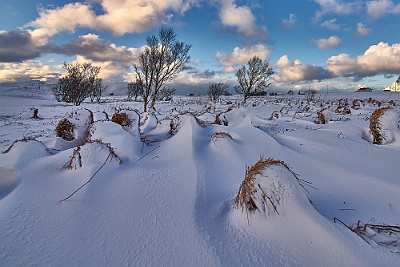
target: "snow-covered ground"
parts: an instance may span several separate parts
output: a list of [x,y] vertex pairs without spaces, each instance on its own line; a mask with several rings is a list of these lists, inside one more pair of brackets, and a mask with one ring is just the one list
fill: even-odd
[[[293,266],[399,266],[400,262],[400,132],[399,128],[400,94],[380,93],[365,93],[317,94],[314,101],[307,101],[306,96],[282,96],[251,99],[244,105],[239,96],[228,97],[216,104],[210,103],[206,97],[175,96],[174,101],[158,103],[154,114],[141,112],[143,103],[124,101],[124,97],[109,97],[101,104],[85,102],[79,107],[54,101],[48,87],[37,88],[4,86],[0,87],[0,143],[3,152],[0,156],[0,266]],[[266,198],[259,199],[257,210],[249,210],[233,204],[248,169],[261,159],[283,160],[290,169],[277,165],[261,170],[254,179]],[[391,108],[380,119],[379,126],[387,140],[384,145],[373,144],[369,119],[378,106]],[[65,117],[75,125],[74,140],[68,141],[56,136],[55,127]],[[122,126],[110,121],[114,113],[126,113],[130,119],[130,125]],[[38,109],[39,119],[32,119],[34,109]],[[61,202],[89,180],[87,184],[66,200]],[[317,124],[323,114],[327,124]]]

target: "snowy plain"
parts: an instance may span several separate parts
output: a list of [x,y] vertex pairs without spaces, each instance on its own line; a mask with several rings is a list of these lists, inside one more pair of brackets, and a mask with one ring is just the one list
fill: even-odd
[[[350,229],[360,221],[367,224],[400,227],[400,132],[399,127],[400,93],[317,93],[312,101],[301,95],[252,98],[244,105],[239,96],[224,97],[217,103],[212,103],[205,97],[174,96],[173,101],[157,103],[155,113],[142,113],[142,102],[127,101],[125,97],[105,97],[103,103],[85,102],[79,107],[55,101],[48,87],[39,88],[28,83],[24,85],[0,85],[0,144],[3,152],[0,156],[0,266],[281,266],[400,266],[400,234],[395,232],[389,236],[382,232],[375,232],[363,238]],[[234,207],[234,200],[246,173],[246,168],[255,164],[261,157],[282,160],[309,186],[292,185],[286,188],[276,213],[248,212]],[[371,114],[380,107],[390,107],[389,128],[390,141],[383,145],[373,144],[369,128]],[[70,142],[56,136],[56,126],[62,118],[69,118],[75,125],[75,139]],[[122,126],[110,121],[115,112],[129,115],[130,125]],[[264,171],[273,181],[288,174],[276,168]],[[323,108],[328,124],[317,124],[318,114]],[[61,201],[91,178],[90,182],[65,201]],[[38,109],[38,119],[32,119],[33,109]],[[345,105],[350,112],[342,112]],[[221,124],[215,124],[217,116]]]

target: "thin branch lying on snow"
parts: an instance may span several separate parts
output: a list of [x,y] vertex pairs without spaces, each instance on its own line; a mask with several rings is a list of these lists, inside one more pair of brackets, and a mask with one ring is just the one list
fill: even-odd
[[91,177],[90,179],[77,189],[67,197],[61,200],[60,202],[62,202],[68,200],[70,198],[76,193],[90,182],[94,177],[105,165],[109,159],[112,155],[112,153],[110,152],[107,157],[103,164],[100,167]]
[[348,229],[355,233],[359,236],[366,242],[371,245],[376,245],[382,246],[388,249],[392,252],[396,254],[400,254],[400,226],[394,225],[390,225],[380,224],[382,225],[365,223],[359,220],[356,225],[348,226],[342,221],[335,217],[334,222],[338,221]]
[[2,151],[2,154],[5,154],[11,151],[11,149],[17,144],[15,143],[23,142],[27,142],[32,141],[37,142],[43,145],[45,149],[45,151],[49,153],[50,154],[52,154],[50,150],[40,141],[32,137],[24,137],[21,139],[15,140],[6,150]]

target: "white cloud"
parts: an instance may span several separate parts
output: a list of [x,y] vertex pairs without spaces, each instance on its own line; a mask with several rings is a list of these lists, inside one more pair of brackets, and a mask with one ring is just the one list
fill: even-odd
[[271,52],[269,48],[262,44],[256,45],[250,45],[242,48],[238,47],[234,48],[231,54],[228,54],[218,51],[215,56],[218,61],[220,65],[226,67],[225,72],[230,72],[235,71],[233,67],[242,64],[246,64],[251,57],[258,56],[263,60],[267,59]]
[[335,36],[332,36],[327,39],[324,38],[315,40],[316,39],[311,40],[312,43],[316,44],[319,49],[335,49],[340,47],[342,43],[341,39],[339,37]]
[[284,29],[288,30],[292,28],[293,28],[297,21],[297,19],[295,15],[296,14],[289,14],[289,18],[282,21],[282,26],[283,24]]
[[317,20],[321,19],[324,15],[329,14],[347,15],[352,14],[356,12],[361,9],[361,7],[360,2],[356,1],[357,2],[345,2],[338,0],[314,0],[319,6],[320,4],[320,9],[316,11],[316,13],[314,19]]
[[19,63],[0,63],[0,82],[10,82],[25,81],[35,79],[42,80],[44,81],[49,79],[53,79],[57,78],[59,73],[47,65],[44,65],[40,62],[29,60]]
[[[38,42],[42,44],[46,43],[48,37],[64,31],[74,32],[77,27],[88,28],[98,30],[105,30],[117,35],[122,35],[128,33],[139,33],[169,22],[172,17],[174,12],[183,13],[196,4],[198,0],[165,0],[161,1],[155,0],[99,0],[95,1],[89,1],[89,3],[72,3],[53,9],[39,9],[39,18],[26,25],[33,28],[32,35]],[[102,9],[102,14],[96,15],[90,3],[98,2]]]
[[335,30],[336,31],[340,30],[340,25],[336,23],[336,19],[335,18],[333,19],[324,21],[321,25],[323,27],[325,27],[331,30]]
[[55,9],[45,9],[41,8],[39,11],[39,18],[27,24],[27,26],[36,28],[31,32],[32,37],[39,45],[43,45],[47,42],[47,38],[56,34],[63,31],[74,32],[77,27],[84,27],[93,28],[95,24],[95,15],[88,5],[80,3],[71,3]]
[[280,70],[273,75],[273,78],[279,85],[296,83],[297,82],[307,82],[315,80],[320,80],[332,77],[328,72],[328,71],[321,67],[316,65],[306,64],[302,63],[301,61],[297,59],[292,61],[289,59],[287,55],[284,55],[272,66]]
[[377,75],[380,74],[396,74],[400,73],[400,61],[398,60],[400,57],[400,43],[391,45],[381,42],[379,44],[371,46],[361,55],[354,59],[350,58],[350,56],[346,54],[342,54],[329,58],[326,65],[328,70],[336,75],[349,76],[354,76],[357,78]]
[[256,19],[253,14],[251,10],[248,6],[237,6],[233,0],[223,0],[219,15],[221,22],[224,26],[233,27],[237,29],[237,33],[243,36],[254,38],[262,38],[267,35],[267,31],[266,27],[258,27],[256,24]]
[[371,29],[366,27],[367,26],[361,23],[357,23],[357,31],[355,35],[355,36],[359,37],[361,36],[365,36],[371,33]]
[[367,12],[368,14],[371,18],[375,19],[379,18],[388,14],[400,14],[400,4],[395,5],[391,0],[377,0],[375,1],[371,1],[367,2]]

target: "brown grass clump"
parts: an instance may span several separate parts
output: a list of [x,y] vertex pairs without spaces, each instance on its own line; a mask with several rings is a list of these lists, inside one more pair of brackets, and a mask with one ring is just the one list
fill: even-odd
[[279,214],[278,210],[276,205],[271,198],[271,197],[266,194],[259,184],[256,184],[256,176],[260,175],[262,171],[273,165],[279,165],[283,166],[290,171],[302,187],[306,184],[310,185],[309,183],[303,180],[299,179],[297,174],[293,172],[285,162],[271,158],[265,160],[261,157],[259,161],[254,165],[250,167],[246,167],[246,171],[245,178],[242,183],[238,191],[238,193],[234,201],[234,208],[238,209],[240,207],[248,211],[253,212],[257,210],[261,212],[263,207],[258,207],[256,203],[256,194],[258,190],[261,190],[262,201],[266,206],[268,202],[271,204],[277,214]]
[[[272,120],[279,119],[280,115],[281,114],[277,111],[273,111],[269,119]],[[282,108],[281,111],[282,113]]]
[[70,121],[66,118],[65,118],[58,122],[55,131],[56,129],[56,136],[59,137],[63,138],[64,140],[71,141],[75,139],[74,133],[75,125]]
[[131,122],[127,114],[125,113],[115,113],[112,117],[111,121],[118,124],[122,126],[130,126],[131,124]]
[[324,113],[324,111],[327,109],[325,108],[317,112],[317,119],[316,123],[319,124],[326,124],[328,121]]
[[361,101],[358,99],[354,99],[352,102],[352,106],[351,108],[355,110],[356,110],[360,109],[361,105]]
[[370,119],[370,131],[373,137],[373,143],[376,144],[382,144],[382,143],[384,139],[380,132],[381,128],[380,122],[380,118],[384,113],[385,111],[389,109],[390,108],[385,107],[384,108],[380,108],[374,111],[371,116]]
[[210,139],[210,142],[214,142],[214,143],[219,139],[224,138],[228,138],[232,140],[233,140],[232,136],[228,133],[224,132],[219,131],[221,132],[217,132],[213,133]]

